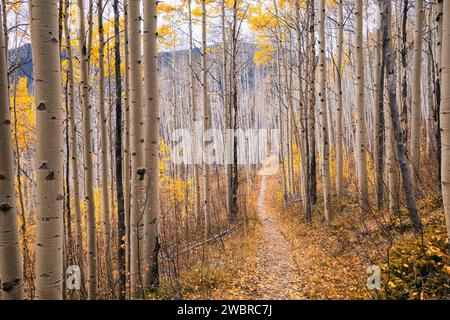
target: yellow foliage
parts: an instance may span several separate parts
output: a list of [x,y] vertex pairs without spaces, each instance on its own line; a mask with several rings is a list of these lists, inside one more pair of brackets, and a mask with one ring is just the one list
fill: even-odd
[[169,24],[162,24],[158,29],[158,38],[161,45],[166,48],[172,48],[175,44],[177,39],[177,35],[175,29]]
[[196,17],[201,17],[202,15],[202,8],[200,7],[196,7],[192,9],[192,15]]
[[276,17],[268,11],[267,12],[263,12],[262,4],[259,3],[257,6],[253,6],[250,12],[249,23],[250,21],[250,29],[254,31],[263,31],[264,29],[271,28],[275,27],[277,23]]
[[[27,78],[20,78],[17,84],[15,94],[11,95],[10,100],[10,104],[13,111],[12,114],[12,119],[13,123],[18,122],[13,126],[13,130],[14,140],[16,135],[15,128],[17,125],[17,133],[19,148],[22,152],[28,145],[33,144],[34,139],[35,121],[36,123],[35,113],[33,109],[33,103],[34,99],[29,95],[27,85]],[[15,118],[15,114],[17,115],[17,119]]]
[[173,6],[169,4],[163,2],[159,2],[158,4],[157,11],[158,9],[158,14],[163,13],[167,13],[172,12],[176,10],[176,7]]
[[264,65],[271,61],[273,58],[274,54],[276,50],[274,46],[267,41],[260,41],[262,42],[258,42],[258,46],[259,50],[255,53],[254,58],[253,57],[254,61],[257,65]]

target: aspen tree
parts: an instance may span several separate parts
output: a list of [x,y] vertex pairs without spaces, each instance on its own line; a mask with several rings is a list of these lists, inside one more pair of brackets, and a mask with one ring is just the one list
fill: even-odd
[[330,226],[333,215],[331,204],[331,187],[329,153],[328,119],[326,88],[326,70],[325,47],[325,18],[326,4],[325,0],[320,0],[319,7],[319,66],[320,70],[319,81],[319,96],[321,108],[321,115],[322,147],[323,161],[322,165],[323,185],[325,217],[325,222],[327,226]]
[[204,197],[204,229],[205,239],[209,237],[210,227],[209,223],[210,221],[211,207],[210,184],[210,165],[208,164],[207,153],[206,149],[208,144],[207,140],[206,133],[210,128],[210,117],[208,93],[208,81],[207,58],[207,34],[206,19],[207,15],[206,8],[206,0],[201,0],[202,10],[202,61],[201,65],[202,79],[202,89],[203,111],[203,153]]
[[343,4],[343,0],[338,0],[338,33],[337,44],[336,75],[336,92],[337,96],[336,119],[337,139],[336,144],[336,192],[338,196],[342,195],[343,189],[343,138],[344,134],[343,129],[343,99],[342,76],[343,65],[342,67],[344,38],[343,37],[344,25]]
[[369,210],[368,178],[367,175],[366,147],[366,124],[365,117],[364,94],[364,70],[363,47],[363,0],[355,0],[355,25],[356,69],[356,98],[357,120],[356,136],[357,154],[357,170],[358,178],[359,200],[360,211],[362,215],[366,214]]
[[412,184],[410,171],[403,142],[402,132],[395,88],[396,79],[395,68],[395,62],[391,60],[392,52],[391,44],[389,36],[389,24],[391,13],[391,0],[382,0],[382,32],[383,56],[385,61],[390,110],[391,122],[395,136],[396,152],[402,176],[403,188],[405,195],[410,219],[416,232],[421,232],[422,228],[422,224],[418,213]]
[[9,104],[8,83],[8,75],[6,55],[4,53],[7,48],[5,38],[4,25],[2,21],[2,14],[0,14],[0,103],[0,145],[2,149],[0,153],[0,261],[0,284],[1,290],[0,297],[4,300],[20,300],[24,298],[23,279],[23,268],[22,259],[20,251],[18,226],[17,219],[15,187],[14,164],[12,144],[12,136],[11,117]]
[[388,183],[389,213],[391,217],[397,217],[399,212],[399,176],[396,152],[395,134],[394,129],[392,123],[392,116],[390,110],[390,108],[386,108],[386,130],[386,161],[388,173]]
[[[238,125],[238,73],[237,66],[238,44],[238,27],[237,12],[238,0],[234,0],[232,9],[233,11],[233,19],[231,29],[231,82],[231,108],[230,112],[231,120],[231,129],[236,132]],[[238,137],[233,133],[232,153],[233,159],[231,185],[231,207],[229,219],[231,223],[235,223],[237,218],[238,210],[238,197],[239,179],[238,156]],[[209,123],[208,128],[211,126]]]
[[[123,143],[123,152],[124,156],[123,161],[123,176],[124,184],[123,182],[125,224],[126,236],[126,247],[127,245],[126,256],[127,261],[126,264],[127,275],[131,274],[130,273],[130,233],[131,235],[130,223],[131,188],[130,178],[131,172],[130,170],[131,166],[131,156],[130,131],[131,127],[130,120],[131,122],[130,116],[129,81],[130,83],[129,69],[128,28],[128,0],[125,0],[124,5],[124,26],[125,58],[125,76],[124,74],[125,86],[124,102],[125,112],[125,137]],[[120,60],[120,41],[119,43],[118,56],[117,56]],[[117,97],[117,101],[122,98]],[[119,11],[116,15],[120,15]],[[120,29],[117,33],[120,34]]]
[[444,0],[438,0],[437,6],[436,23],[436,36],[437,40],[436,49],[436,59],[435,68],[436,72],[435,87],[435,102],[436,127],[438,128],[436,131],[436,155],[438,166],[438,177],[442,186],[441,172],[442,174],[442,163],[441,150],[442,148],[440,124],[440,115],[441,93],[442,67],[442,37],[443,15],[443,6]]
[[[195,87],[194,55],[193,36],[192,6],[192,2],[193,1],[189,0],[188,3],[189,45],[189,58],[190,76],[189,80],[190,92],[190,107],[192,114],[192,127],[194,128],[197,118],[197,105]],[[200,185],[199,172],[198,167],[195,160],[197,154],[196,145],[197,144],[193,143],[192,152],[193,166],[193,170],[195,193],[195,204],[196,216],[198,224],[201,224],[202,219],[201,216],[201,200]],[[227,192],[231,192],[227,188]]]
[[302,77],[304,76],[302,73],[302,65],[301,67],[302,54],[301,47],[302,35],[300,27],[301,20],[300,19],[300,0],[296,0],[296,16],[297,38],[297,44],[298,48],[297,50],[298,58],[297,56],[298,70],[298,98],[300,106],[300,125],[302,129],[302,133],[300,139],[299,144],[301,163],[301,187],[303,200],[303,204],[305,215],[308,219],[311,215],[311,210],[310,199],[308,194],[309,186],[308,169],[308,165],[306,153],[308,152],[307,148],[307,135],[306,137],[307,115],[306,104],[301,102],[303,100],[302,89]]
[[62,299],[63,261],[63,171],[64,152],[63,143],[63,128],[64,114],[61,104],[61,80],[58,35],[58,9],[56,1],[35,1],[30,2],[31,16],[31,37],[34,67],[36,114],[36,138],[37,142],[36,171],[37,202],[36,219],[36,235],[35,286],[37,299],[55,300]]
[[143,218],[143,206],[142,199],[143,185],[145,177],[144,144],[144,125],[142,99],[142,82],[141,31],[140,12],[141,0],[129,0],[128,5],[128,11],[129,15],[128,19],[129,55],[130,97],[131,127],[131,187],[130,228],[131,232],[130,237],[130,263],[131,289],[133,298],[142,298],[141,268],[140,263],[141,258],[140,251],[141,240],[143,236],[142,227],[144,223]]
[[373,107],[375,136],[374,137],[374,158],[375,166],[376,200],[378,210],[382,209],[384,190],[383,174],[384,156],[384,129],[385,125],[384,120],[384,112],[383,108],[384,98],[384,64],[382,61],[381,26],[380,27],[381,19],[380,3],[376,3],[377,8],[376,12],[377,16],[376,17],[375,42],[375,73],[374,86]]
[[110,247],[111,233],[110,210],[110,204],[108,186],[109,188],[108,169],[108,147],[106,127],[105,98],[105,82],[104,59],[104,39],[103,16],[103,0],[98,0],[97,9],[98,16],[99,48],[99,81],[98,85],[99,95],[99,107],[101,143],[101,162],[102,196],[103,225],[104,247],[104,251],[108,281],[112,282],[111,256]]
[[308,2],[309,20],[310,40],[309,57],[308,61],[310,66],[309,71],[310,80],[309,78],[310,87],[309,94],[308,131],[310,162],[309,166],[310,188],[310,192],[311,204],[317,204],[316,161],[316,139],[315,130],[316,126],[315,122],[316,114],[315,109],[316,111],[316,47],[315,24],[315,1],[313,0]]
[[64,20],[64,29],[66,41],[66,45],[68,65],[68,87],[69,109],[70,144],[71,162],[73,185],[73,200],[75,211],[75,218],[76,246],[75,251],[77,263],[81,270],[81,281],[84,288],[83,249],[83,240],[82,217],[80,205],[79,175],[78,168],[78,144],[77,131],[75,117],[75,85],[73,59],[73,53],[71,41],[71,32],[69,25],[70,0],[65,0],[66,4],[66,16]]
[[[223,54],[222,58],[223,64],[223,73],[222,82],[223,82],[222,89],[223,93],[224,117],[225,124],[224,126],[225,130],[231,129],[231,106],[228,95],[229,95],[228,88],[228,53],[226,31],[226,1],[222,0],[221,7],[221,24],[222,38]],[[226,149],[227,162],[225,164],[225,168],[226,186],[227,192],[226,197],[227,211],[229,218],[231,218],[232,196],[232,165],[228,163],[228,156],[231,150],[231,141],[226,141],[226,146],[230,149]],[[229,136],[225,135],[226,139]]]
[[87,215],[87,234],[88,256],[88,299],[93,300],[97,300],[97,254],[96,231],[95,203],[94,194],[92,146],[91,112],[92,108],[90,103],[89,90],[89,75],[88,71],[89,57],[88,49],[86,39],[84,1],[78,0],[79,14],[79,45],[81,77],[81,100],[83,115],[83,128],[84,148],[83,152],[84,158],[84,172],[85,200]]
[[9,38],[7,28],[8,30],[7,19],[7,2],[6,0],[2,0],[1,2],[3,19],[3,30],[4,34],[5,50],[5,54],[6,60],[7,62],[9,58],[8,56]]
[[[395,132],[393,124],[394,122],[389,104],[390,103],[388,95],[385,95],[386,106],[385,110],[386,140],[386,162],[388,177],[388,195],[389,203],[388,205],[390,217],[398,217],[399,211],[399,195],[400,187],[399,183],[400,175],[397,160],[396,150]],[[383,4],[380,0],[380,14],[381,18],[380,27],[380,32],[383,26],[383,14],[387,14],[387,31],[391,47],[394,42],[394,39],[392,35],[391,14],[384,13],[382,8]],[[400,53],[397,49],[397,53],[392,57],[394,61],[397,61],[398,65],[398,76],[396,80],[396,94],[401,98],[401,76],[400,78],[401,70],[399,61]],[[382,59],[384,59],[383,46],[383,38],[381,41]],[[386,80],[389,75],[387,73],[386,62],[385,65],[385,76]],[[388,93],[387,82],[384,80],[385,90]],[[399,46],[401,38],[397,37],[397,45]],[[401,105],[401,99],[398,100],[398,105]],[[391,5],[389,5],[389,10],[391,10]],[[398,6],[396,6],[396,11],[398,11]]]
[[442,92],[440,121],[441,119],[442,143],[442,191],[448,238],[450,239],[450,56],[448,53],[450,50],[450,1],[444,1],[443,13],[442,36],[442,55],[441,59],[442,65]]
[[144,263],[143,267],[144,277],[144,289],[148,289],[158,284],[158,272],[159,232],[160,188],[159,152],[160,154],[159,131],[160,127],[158,79],[157,56],[157,6],[158,2],[154,0],[144,2],[144,70],[144,94],[146,133],[145,141],[146,155],[146,159],[148,171],[147,176],[147,193],[146,206],[144,216]]
[[114,33],[115,39],[114,44],[115,66],[116,97],[115,106],[116,116],[115,149],[115,161],[116,183],[117,208],[118,212],[117,222],[118,240],[118,256],[117,258],[119,278],[119,300],[125,300],[126,282],[126,249],[125,247],[126,243],[125,239],[126,235],[125,216],[125,210],[122,175],[123,166],[122,159],[122,86],[120,44],[120,23],[119,0],[114,0],[113,4],[114,18]]
[[411,128],[410,151],[409,157],[410,157],[412,169],[412,180],[417,195],[417,187],[420,162],[420,148],[421,126],[421,110],[422,88],[421,78],[422,74],[422,54],[423,32],[423,0],[415,0],[415,12],[416,22],[414,40],[413,65],[412,68],[412,85],[411,89],[412,97],[411,120]]

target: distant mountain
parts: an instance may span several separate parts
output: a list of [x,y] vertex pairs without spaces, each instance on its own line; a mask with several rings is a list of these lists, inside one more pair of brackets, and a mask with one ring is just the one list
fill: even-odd
[[28,80],[29,87],[32,83],[33,75],[32,51],[31,47],[31,43],[28,43],[16,49],[10,49],[8,53],[9,63],[9,70],[11,75],[18,73],[19,77],[27,77],[29,81]]
[[[28,78],[28,84],[31,89],[33,82],[33,73],[32,50],[31,44],[27,43],[17,49],[9,49],[9,70],[11,75],[18,73],[19,77],[24,77]],[[243,47],[243,60],[247,61],[248,74],[247,75],[251,81],[253,80],[256,66],[253,61],[253,57],[257,49],[255,44],[249,43],[244,43],[240,45]],[[171,67],[171,65],[173,58],[173,53],[169,51],[160,52],[158,56],[158,66],[160,70]],[[185,49],[175,51],[178,59],[188,59],[189,54],[189,50]],[[199,65],[201,57],[201,52],[199,48],[194,48],[194,59]],[[68,56],[64,51],[62,55],[63,60]],[[211,48],[213,52],[219,46],[215,46]]]

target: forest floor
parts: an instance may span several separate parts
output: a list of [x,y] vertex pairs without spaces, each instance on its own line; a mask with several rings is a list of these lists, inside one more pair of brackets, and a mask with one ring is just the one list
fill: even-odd
[[267,179],[264,175],[261,180],[261,184],[257,204],[257,217],[262,227],[262,233],[263,241],[259,244],[255,258],[257,269],[254,274],[257,287],[257,298],[262,299],[276,299],[276,300],[304,298],[303,291],[303,286],[300,273],[295,263],[291,245],[283,235],[279,228],[277,221],[273,216],[266,202],[270,200],[266,195],[266,189]]
[[[179,279],[181,298],[186,299],[238,299],[242,300],[289,299],[424,299],[449,298],[449,283],[450,268],[446,262],[446,236],[439,201],[433,198],[426,198],[419,202],[425,228],[423,241],[413,233],[407,224],[403,210],[400,224],[395,220],[383,222],[381,213],[367,219],[365,226],[361,226],[356,192],[349,192],[341,199],[335,200],[336,215],[332,227],[328,229],[324,227],[321,201],[315,206],[312,223],[305,223],[300,200],[285,205],[278,176],[260,177],[254,181],[253,192],[249,195],[247,212],[242,227],[192,254],[191,260],[185,260]],[[381,267],[382,289],[374,291],[368,290],[366,269],[373,264]],[[172,289],[168,287],[160,293],[159,298],[173,298]],[[380,230],[380,220],[385,228]]]

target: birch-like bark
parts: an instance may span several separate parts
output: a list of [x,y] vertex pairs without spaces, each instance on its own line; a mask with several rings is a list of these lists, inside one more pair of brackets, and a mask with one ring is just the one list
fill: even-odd
[[8,75],[6,55],[7,47],[5,39],[4,25],[2,21],[2,14],[0,14],[0,111],[0,145],[2,149],[0,153],[0,262],[0,284],[1,290],[0,297],[4,300],[20,300],[24,298],[23,279],[23,268],[22,259],[20,251],[16,204],[15,185],[14,164],[12,144],[12,131],[8,89]]
[[[222,89],[224,110],[225,132],[231,128],[231,107],[228,95],[229,95],[228,88],[228,53],[227,48],[226,25],[226,4],[225,0],[222,0],[221,9],[221,29],[222,35],[223,57],[222,55],[223,66]],[[225,165],[226,189],[226,200],[228,217],[231,218],[232,194],[232,165],[227,161]],[[226,146],[231,146],[231,141],[226,141]],[[231,151],[230,149],[226,149],[227,153],[226,152],[227,157]],[[229,136],[225,135],[225,139]]]
[[[125,112],[125,137],[123,143],[123,176],[124,184],[123,182],[125,224],[126,240],[126,274],[128,278],[130,274],[130,241],[131,229],[130,225],[131,187],[131,151],[130,132],[131,128],[130,109],[130,97],[129,86],[130,84],[129,69],[128,26],[128,0],[125,0],[124,5],[124,25],[125,59],[125,76],[124,74],[125,86],[124,102]],[[118,50],[119,60],[120,58],[120,46]],[[120,15],[119,11],[117,14]],[[120,30],[118,32],[120,35]]]
[[204,233],[205,239],[209,237],[210,227],[209,223],[210,221],[211,204],[210,187],[210,166],[208,162],[206,149],[208,144],[206,134],[210,127],[210,118],[208,92],[208,81],[207,58],[207,34],[206,19],[207,15],[206,8],[206,0],[201,0],[202,10],[202,61],[201,65],[202,77],[202,89],[203,111],[203,155],[204,195]]
[[89,57],[88,49],[86,39],[84,4],[84,0],[78,0],[79,12],[79,46],[80,58],[81,80],[80,86],[81,96],[81,101],[83,113],[83,130],[84,148],[83,152],[84,158],[84,175],[85,197],[85,203],[87,218],[87,224],[88,266],[88,299],[93,300],[97,300],[97,254],[96,231],[95,203],[94,194],[93,168],[92,149],[92,138],[91,117],[92,107],[90,103],[89,90],[89,75],[88,71]]
[[144,2],[144,77],[144,94],[146,133],[145,137],[146,159],[148,172],[146,181],[147,185],[147,195],[146,206],[144,214],[144,263],[143,267],[144,277],[144,289],[149,289],[159,284],[158,263],[159,241],[160,189],[160,171],[159,167],[160,151],[159,134],[160,126],[159,97],[157,57],[157,0],[149,0]]
[[75,81],[74,76],[73,53],[71,41],[71,32],[68,22],[69,18],[68,14],[70,9],[70,0],[66,0],[66,16],[64,20],[64,27],[68,64],[68,85],[69,113],[70,140],[71,164],[73,184],[73,201],[75,212],[75,218],[76,246],[75,251],[77,263],[81,270],[81,279],[83,290],[84,292],[84,269],[83,246],[83,238],[82,217],[80,205],[79,171],[78,168],[78,144],[77,131],[75,117]]
[[343,128],[343,98],[342,77],[343,65],[342,67],[344,41],[343,34],[344,28],[343,5],[343,0],[339,0],[338,5],[338,30],[337,49],[336,70],[337,68],[336,77],[336,91],[337,97],[336,120],[337,137],[336,142],[336,192],[338,196],[342,195],[343,189],[343,139],[344,135]]
[[437,6],[436,23],[436,36],[437,40],[436,53],[436,69],[435,90],[436,112],[435,110],[436,118],[436,128],[438,128],[436,131],[436,157],[438,165],[438,178],[442,186],[442,179],[441,175],[442,169],[442,160],[441,153],[442,145],[441,130],[439,130],[440,126],[440,115],[441,93],[442,67],[442,38],[443,16],[443,8],[444,0],[438,0]]
[[450,49],[450,1],[446,0],[444,3],[443,12],[442,41],[442,82],[441,115],[440,113],[441,120],[442,142],[442,191],[448,238],[450,239],[450,56],[448,53]]
[[130,237],[130,259],[131,293],[133,298],[142,298],[141,264],[140,245],[142,245],[143,231],[143,208],[142,197],[145,174],[144,143],[144,127],[142,99],[142,83],[141,30],[140,12],[141,4],[141,0],[129,0],[128,5],[128,14],[129,60],[130,92],[131,138],[131,188],[130,227],[131,232]]
[[300,27],[301,20],[300,19],[300,0],[296,0],[296,13],[297,35],[297,51],[298,75],[297,79],[298,83],[298,96],[300,112],[300,130],[301,132],[299,142],[301,173],[301,188],[304,212],[307,219],[311,216],[311,212],[310,199],[308,193],[309,188],[308,167],[307,147],[307,138],[306,133],[307,119],[306,104],[303,102],[304,100],[302,89],[302,82],[303,72],[301,63],[302,57],[301,45],[302,39],[302,33]]
[[122,176],[123,165],[122,156],[122,87],[121,66],[120,39],[120,21],[119,0],[114,0],[113,4],[114,18],[114,33],[115,39],[114,43],[115,63],[116,102],[115,100],[116,118],[116,130],[115,134],[116,138],[115,145],[115,161],[116,183],[117,208],[118,212],[117,224],[118,236],[118,258],[117,260],[119,276],[119,300],[124,300],[126,292],[126,255],[126,243],[125,239],[126,235],[125,214],[125,209]]
[[99,48],[99,81],[98,85],[99,95],[99,104],[101,151],[101,162],[102,196],[103,230],[103,236],[105,260],[108,282],[111,283],[112,279],[112,270],[110,246],[111,234],[110,209],[110,204],[108,186],[109,188],[108,169],[108,144],[106,128],[105,96],[104,48],[104,39],[103,16],[103,0],[98,0],[97,8],[98,16]]
[[391,0],[382,0],[382,30],[383,54],[385,62],[387,77],[387,84],[389,99],[391,118],[391,124],[394,131],[398,160],[402,176],[402,180],[410,219],[415,230],[419,233],[422,229],[422,224],[417,209],[411,178],[410,168],[409,167],[404,146],[398,106],[395,88],[396,81],[395,66],[395,62],[391,60],[392,52],[391,44],[389,36],[389,27],[391,11]]
[[329,151],[328,118],[327,106],[326,83],[325,35],[325,13],[326,9],[325,4],[325,0],[320,0],[319,7],[319,66],[320,70],[319,75],[319,96],[321,107],[321,111],[322,151],[323,157],[322,170],[323,186],[325,217],[325,222],[327,226],[331,225],[333,214],[331,203],[331,189],[330,166]]
[[[192,127],[194,131],[194,129],[197,119],[197,107],[195,87],[195,80],[194,59],[193,32],[192,9],[192,1],[190,0],[188,1],[189,37],[189,57],[190,77],[189,81],[190,91],[190,107],[192,114]],[[197,147],[196,143],[192,143],[193,174],[194,178],[195,198],[195,206],[197,223],[201,225],[202,218],[201,209],[201,198],[200,185],[199,170],[195,160],[197,153],[196,147]]]
[[366,148],[366,122],[365,118],[364,91],[364,70],[363,47],[363,0],[356,0],[355,13],[355,29],[356,65],[356,98],[357,120],[356,136],[357,154],[357,167],[360,211],[362,215],[365,215],[369,210],[368,178],[367,173]]
[[409,155],[411,163],[412,182],[417,194],[417,189],[420,161],[421,114],[422,85],[421,81],[422,71],[422,55],[423,33],[423,0],[415,0],[415,12],[416,22],[414,40],[413,65],[412,66],[412,97],[411,120],[411,134]]
[[383,105],[384,103],[384,66],[382,59],[381,26],[380,27],[381,19],[381,14],[380,3],[377,3],[377,18],[377,23],[375,31],[375,71],[374,88],[373,103],[374,127],[375,131],[374,148],[375,175],[376,193],[376,202],[378,211],[382,209],[384,192],[383,170],[384,164],[384,132],[385,126]]
[[36,243],[35,278],[36,299],[55,300],[62,299],[63,264],[63,164],[64,160],[63,131],[64,112],[61,101],[61,89],[60,54],[58,36],[58,9],[56,1],[34,1],[30,4],[31,12],[31,36],[34,70],[36,113],[36,140],[37,145],[36,170],[37,203],[36,218]]
[[310,192],[311,204],[313,205],[317,203],[316,163],[316,139],[315,130],[316,126],[315,121],[316,111],[316,47],[315,24],[315,5],[313,0],[308,3],[308,7],[310,22],[310,36],[309,61],[310,67],[309,74],[310,78],[309,80],[310,86],[309,95],[308,126],[309,152],[310,162],[309,166],[310,188]]

